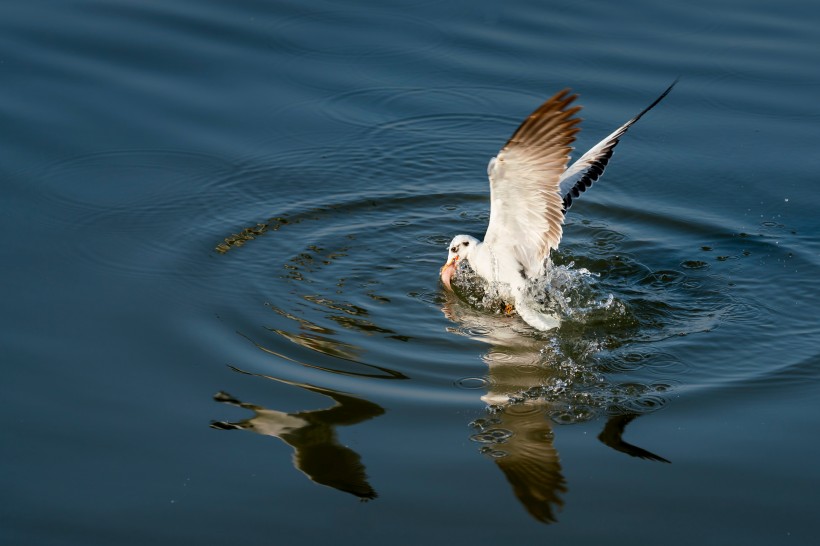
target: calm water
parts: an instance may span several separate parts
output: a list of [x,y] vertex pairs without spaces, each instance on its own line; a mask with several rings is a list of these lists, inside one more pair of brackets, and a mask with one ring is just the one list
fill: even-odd
[[[0,177],[2,181],[3,409],[1,540],[4,544],[361,544],[498,543],[515,539],[560,544],[623,544],[659,538],[666,544],[810,544],[816,539],[819,496],[820,290],[820,160],[820,6],[807,1],[598,2],[367,0],[344,2],[143,0],[10,2],[0,3]],[[564,86],[581,93],[585,121],[577,147],[584,150],[640,110],[680,74],[678,87],[624,138],[605,177],[571,209],[551,286],[566,299],[562,328],[547,334],[443,292],[437,279],[449,239],[458,232],[482,236],[489,215],[485,164],[532,108]]]

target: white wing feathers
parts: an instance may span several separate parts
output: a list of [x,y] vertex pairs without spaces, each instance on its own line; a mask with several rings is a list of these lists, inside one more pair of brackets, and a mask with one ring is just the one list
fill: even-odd
[[524,279],[540,276],[550,251],[558,246],[561,239],[564,216],[572,201],[593,184],[603,173],[616,145],[629,128],[666,96],[676,84],[676,79],[655,101],[584,154],[567,169],[579,119],[575,115],[581,107],[569,105],[578,97],[565,89],[546,101],[522,123],[496,157],[489,162],[488,169],[491,191],[491,211],[489,224],[484,241],[491,250],[493,259],[515,269]]
[[491,190],[491,215],[484,241],[500,259],[515,259],[522,276],[533,277],[542,273],[544,262],[550,250],[557,247],[561,239],[564,214],[563,196],[558,185],[561,175],[566,169],[580,118],[573,117],[581,108],[568,106],[578,97],[567,89],[560,92],[545,102],[525,120],[495,158],[491,160],[488,168]]

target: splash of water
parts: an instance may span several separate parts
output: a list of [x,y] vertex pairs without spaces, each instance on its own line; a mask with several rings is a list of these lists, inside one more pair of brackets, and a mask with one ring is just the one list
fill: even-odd
[[[529,281],[527,289],[529,299],[537,305],[539,312],[558,317],[562,322],[569,321],[584,323],[589,319],[598,320],[602,318],[623,316],[627,311],[626,305],[602,287],[598,281],[600,276],[584,268],[575,268],[574,261],[564,265],[551,265],[541,277]],[[461,261],[452,284],[456,293],[470,305],[481,311],[503,314],[508,302],[504,297],[504,287],[499,283],[487,283],[473,271],[468,262]]]

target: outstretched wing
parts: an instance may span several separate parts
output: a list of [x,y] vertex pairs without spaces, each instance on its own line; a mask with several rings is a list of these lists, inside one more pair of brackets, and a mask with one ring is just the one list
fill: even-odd
[[559,181],[568,164],[572,144],[581,118],[574,117],[581,107],[569,105],[578,97],[566,89],[546,101],[523,122],[496,157],[491,160],[488,169],[491,191],[491,211],[489,224],[484,241],[498,253],[513,256],[522,267],[526,276],[531,277],[540,273],[543,263],[550,250],[557,247],[561,239],[564,214],[563,195],[559,190]]
[[628,121],[585,153],[566,170],[560,177],[559,192],[563,199],[563,208],[564,212],[569,209],[574,198],[576,198],[598,180],[603,173],[619,140],[634,123],[655,106],[669,93],[678,81],[677,78],[656,100],[637,115]]

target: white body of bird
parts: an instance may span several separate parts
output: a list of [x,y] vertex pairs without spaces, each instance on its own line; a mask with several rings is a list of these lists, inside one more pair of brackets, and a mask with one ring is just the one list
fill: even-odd
[[558,247],[561,239],[564,217],[573,200],[592,185],[602,174],[621,136],[648,111],[660,102],[676,84],[677,79],[650,105],[597,144],[569,166],[571,147],[581,119],[575,116],[581,107],[569,105],[578,97],[566,89],[547,100],[524,121],[497,155],[490,160],[487,170],[491,189],[491,207],[489,224],[483,242],[469,235],[457,235],[449,245],[448,260],[439,273],[443,284],[449,290],[459,260],[466,260],[478,276],[497,287],[501,296],[514,302],[515,309],[524,321],[539,330],[549,330],[561,325],[558,317],[539,312],[527,292],[530,281],[541,277],[549,265],[550,251]]

